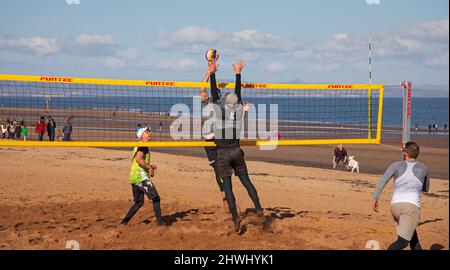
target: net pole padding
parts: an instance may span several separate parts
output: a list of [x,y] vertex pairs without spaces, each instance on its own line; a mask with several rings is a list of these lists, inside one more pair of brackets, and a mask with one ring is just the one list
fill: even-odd
[[371,38],[369,35],[368,47],[369,45],[369,80],[368,99],[368,139],[371,139],[372,137],[372,57],[371,42]]
[[403,146],[408,142],[410,141],[411,115],[411,100],[412,88],[412,84],[410,81],[406,82],[406,81],[402,83],[403,87],[403,102],[402,133],[402,146]]
[[[37,82],[46,83],[82,84],[107,85],[145,86],[150,87],[193,88],[210,87],[210,83],[196,82],[162,81],[129,80],[113,79],[80,78],[72,77],[57,77],[43,76],[21,75],[0,74],[0,80],[11,81]],[[288,89],[301,90],[322,90],[326,91],[333,90],[358,90],[365,91],[369,88],[369,84],[281,84],[259,83],[242,83],[241,88],[264,89],[275,89],[284,90]],[[235,89],[235,83],[218,83],[218,87],[222,88]],[[378,89],[384,85],[381,84],[372,84],[372,89]]]
[[[39,147],[45,146],[46,147],[129,147],[187,147],[194,147],[215,146],[215,143],[211,141],[194,141],[172,142],[109,142],[87,141],[73,142],[75,141],[67,142],[43,141],[1,141],[0,146],[16,146]],[[318,139],[316,140],[313,139],[309,140],[271,140],[243,141],[240,142],[241,146],[287,146],[310,145],[324,145],[347,144],[380,144],[380,142],[375,139]]]
[[379,102],[378,106],[377,132],[375,142],[376,140],[376,144],[380,144],[381,143],[382,125],[382,115],[383,109],[384,91],[384,87],[381,87],[379,90]]

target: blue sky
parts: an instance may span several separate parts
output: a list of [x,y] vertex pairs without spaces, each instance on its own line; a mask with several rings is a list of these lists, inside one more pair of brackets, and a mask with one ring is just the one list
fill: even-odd
[[1,0],[0,5],[0,73],[159,80],[190,81],[200,81],[206,68],[204,53],[208,48],[218,48],[220,56],[219,80],[233,78],[231,63],[239,58],[245,58],[248,63],[243,75],[244,81],[261,82],[285,82],[297,79],[312,83],[367,83],[368,79],[367,39],[370,34],[373,40],[373,82],[378,83],[397,83],[404,80],[410,80],[417,84],[449,85],[449,0],[373,0],[235,1],[186,1],[53,0]]

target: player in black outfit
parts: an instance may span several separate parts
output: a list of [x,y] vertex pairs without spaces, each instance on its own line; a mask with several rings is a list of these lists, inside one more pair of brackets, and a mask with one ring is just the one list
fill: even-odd
[[[214,170],[216,181],[221,192],[222,198],[223,206],[225,210],[229,210],[228,205],[226,199],[224,188],[223,181],[219,176],[218,168],[216,160],[217,158],[217,146],[205,146],[204,148],[210,165]],[[200,98],[202,109],[207,113],[211,113],[214,109],[213,104],[214,104],[213,100],[208,95],[207,88],[200,88]],[[206,120],[202,117],[203,130],[204,134],[202,134],[207,141],[214,141],[214,118],[208,119]],[[203,82],[208,82],[210,75],[208,70],[204,77]],[[220,91],[219,93],[219,101],[216,100],[216,103],[220,101]]]
[[235,198],[232,189],[232,184],[231,180],[233,171],[237,175],[247,191],[255,206],[258,217],[263,217],[263,210],[261,207],[257,192],[250,180],[248,173],[243,151],[240,147],[240,133],[245,112],[249,108],[248,104],[242,104],[241,91],[241,72],[245,65],[244,60],[239,60],[233,66],[236,75],[235,92],[226,94],[223,107],[218,105],[220,98],[215,76],[217,65],[214,61],[209,64],[211,92],[215,109],[216,116],[215,129],[215,137],[214,141],[217,146],[217,162],[219,177],[223,180],[224,184],[225,193],[230,211],[234,222],[236,232],[240,232],[240,224],[241,220],[238,214],[236,207]]

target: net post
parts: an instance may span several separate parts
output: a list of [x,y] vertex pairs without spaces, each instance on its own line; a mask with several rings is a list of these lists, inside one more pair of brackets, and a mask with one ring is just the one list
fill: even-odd
[[402,98],[403,104],[403,113],[402,117],[403,121],[402,126],[402,146],[403,146],[408,142],[410,141],[411,118],[411,100],[412,84],[409,80],[408,82],[404,81],[403,83],[402,81],[403,91],[403,100]]
[[369,36],[368,43],[368,51],[369,55],[368,59],[369,61],[368,65],[369,69],[369,80],[368,99],[368,140],[372,139],[372,57],[371,40],[371,36]]
[[368,139],[372,139],[372,85],[370,85],[368,92]]
[[380,87],[379,92],[378,112],[377,122],[376,141],[378,144],[381,143],[382,127],[382,121],[383,109],[384,91],[384,85]]

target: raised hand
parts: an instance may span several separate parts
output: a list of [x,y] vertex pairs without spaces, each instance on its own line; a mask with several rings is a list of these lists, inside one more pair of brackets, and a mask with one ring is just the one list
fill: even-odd
[[372,207],[373,211],[378,212],[379,212],[379,202],[378,201],[374,201],[372,204]]
[[240,60],[237,60],[235,64],[231,65],[233,66],[233,69],[236,74],[240,74],[243,69],[245,66],[245,61],[242,59],[238,59]]
[[243,111],[246,112],[250,109],[250,103],[246,102],[244,102],[243,107]]
[[214,61],[210,62],[208,62],[208,70],[209,74],[215,73],[220,65],[218,64]]

